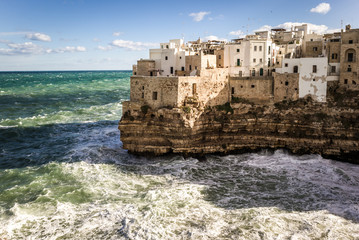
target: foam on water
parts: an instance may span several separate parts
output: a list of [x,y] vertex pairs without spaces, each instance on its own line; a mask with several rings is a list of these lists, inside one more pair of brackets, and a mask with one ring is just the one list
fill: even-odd
[[[91,239],[95,238],[108,239],[225,239],[229,238],[246,239],[311,239],[315,238],[336,239],[351,239],[359,237],[358,219],[352,219],[344,212],[335,213],[331,207],[319,207],[315,209],[298,211],[287,209],[279,203],[267,204],[266,199],[259,200],[252,206],[239,205],[235,203],[224,206],[221,201],[207,198],[212,188],[221,189],[224,185],[229,188],[213,193],[217,199],[238,198],[241,194],[242,185],[234,186],[240,191],[233,191],[233,186],[226,185],[231,175],[233,183],[241,174],[227,169],[244,168],[244,175],[258,171],[272,171],[276,164],[271,164],[267,169],[259,159],[265,157],[271,162],[283,155],[287,156],[289,170],[294,162],[299,164],[304,162],[297,157],[288,155],[282,152],[277,152],[273,155],[262,154],[250,155],[235,155],[221,158],[215,157],[204,163],[199,162],[194,159],[185,159],[176,156],[162,160],[154,159],[150,162],[144,159],[135,159],[129,156],[126,160],[117,159],[118,164],[91,163],[91,159],[73,163],[50,163],[44,166],[27,168],[25,172],[31,179],[25,188],[32,188],[27,192],[36,196],[27,202],[14,204],[1,220],[0,224],[7,227],[0,231],[0,236],[5,236],[10,239],[16,239],[28,237],[39,238]],[[349,186],[343,186],[335,201],[342,204],[345,209],[350,204],[357,205],[358,196],[355,192],[341,196]],[[302,174],[309,173],[314,169],[324,164],[330,170],[338,167],[330,161],[322,159],[323,162],[315,162],[302,169]],[[318,200],[326,202],[326,192],[320,192],[321,183],[315,182],[311,190],[319,188],[312,200],[306,204],[313,207]],[[358,177],[358,171],[354,176],[350,175],[359,167],[349,170],[351,165],[340,164],[343,171],[354,179]],[[288,196],[283,196],[283,200],[290,200],[292,189],[286,189]],[[349,209],[353,216],[358,216],[359,208]],[[5,191],[19,192],[20,186],[15,186]],[[329,179],[336,179],[335,171],[330,171]],[[290,170],[282,178],[287,178],[294,173]],[[283,176],[282,168],[273,172]],[[272,191],[265,194],[275,196],[276,192]],[[358,182],[354,181],[351,185],[358,187]],[[8,175],[15,170],[6,170]],[[220,171],[225,162],[227,167]],[[294,176],[295,181],[302,181]],[[254,194],[262,195],[261,191]],[[269,177],[268,182],[274,182]],[[262,182],[256,184],[261,187]],[[201,170],[206,165],[205,171]],[[282,167],[288,166],[283,163]],[[33,189],[43,189],[38,191]]]

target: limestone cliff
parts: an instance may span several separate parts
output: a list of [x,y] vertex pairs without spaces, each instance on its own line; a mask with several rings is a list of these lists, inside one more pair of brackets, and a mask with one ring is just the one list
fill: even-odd
[[154,111],[145,107],[138,110],[131,109],[124,113],[119,125],[123,147],[133,153],[159,155],[173,152],[186,155],[202,155],[212,153],[222,153],[254,151],[265,148],[270,149],[285,148],[294,153],[302,154],[307,153],[321,154],[323,156],[352,162],[359,163],[359,103],[358,92],[342,92],[338,91],[332,93],[328,103],[317,103],[308,98],[290,102],[282,102],[271,105],[256,105],[241,99],[235,99],[230,103],[220,106],[199,109],[193,106],[169,109],[165,108]]

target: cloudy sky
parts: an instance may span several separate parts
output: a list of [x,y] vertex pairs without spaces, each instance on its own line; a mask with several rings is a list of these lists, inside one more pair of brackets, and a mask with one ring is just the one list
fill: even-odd
[[0,0],[0,71],[59,70],[128,70],[140,58],[148,58],[148,49],[157,47],[160,42],[165,42],[169,39],[183,38],[187,41],[199,38],[206,39],[230,39],[249,34],[258,29],[269,29],[277,26],[288,28],[299,23],[310,23],[313,30],[319,33],[335,31],[349,23],[355,28],[359,28],[359,20],[358,16],[359,0],[330,0],[326,1],[306,0],[297,1],[289,0],[280,0],[270,1],[266,0],[246,1],[239,0],[223,1],[156,1],[89,0]]

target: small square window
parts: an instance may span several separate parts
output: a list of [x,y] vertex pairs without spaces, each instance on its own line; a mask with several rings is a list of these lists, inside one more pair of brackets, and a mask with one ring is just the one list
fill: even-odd
[[344,79],[344,84],[348,84],[348,79]]
[[255,85],[251,85],[251,88],[255,88]]
[[237,52],[240,52],[240,49],[237,49]]
[[287,82],[286,80],[285,85],[288,86],[289,84],[288,80]]
[[259,46],[259,51],[262,51],[262,46]]
[[256,58],[254,58],[253,60],[254,64],[256,62]]
[[312,71],[313,73],[317,73],[317,65],[313,65],[312,67]]
[[285,63],[285,67],[288,67],[288,63]]
[[165,60],[168,60],[168,56],[165,56]]
[[316,51],[314,52],[318,51],[318,48],[317,47],[313,47],[313,51]]
[[254,51],[257,51],[257,46],[254,46]]
[[261,57],[260,60],[261,64],[263,61]]
[[152,100],[157,100],[158,94],[157,92],[153,92],[152,96]]
[[349,40],[349,44],[353,44],[353,40]]

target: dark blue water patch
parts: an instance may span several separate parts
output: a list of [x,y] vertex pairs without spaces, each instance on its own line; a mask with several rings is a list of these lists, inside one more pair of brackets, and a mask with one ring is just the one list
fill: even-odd
[[54,161],[59,162],[92,161],[91,156],[92,152],[104,151],[101,149],[121,149],[120,133],[117,129],[118,121],[99,121],[101,122],[88,123],[54,124],[35,127],[22,127],[0,128],[0,169],[22,168],[24,167],[42,165]]

